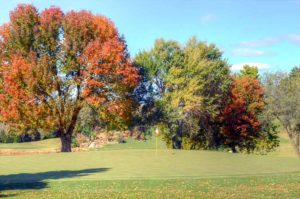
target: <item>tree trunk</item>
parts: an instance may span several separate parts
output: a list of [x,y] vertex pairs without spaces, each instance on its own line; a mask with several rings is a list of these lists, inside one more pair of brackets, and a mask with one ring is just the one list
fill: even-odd
[[298,133],[296,137],[296,141],[295,148],[297,156],[300,158],[300,134]]
[[71,134],[62,133],[60,136],[61,142],[61,152],[71,152]]
[[71,140],[74,129],[77,121],[78,115],[81,109],[81,107],[76,107],[73,112],[71,120],[69,125],[65,133],[61,132],[60,134],[61,142],[61,152],[71,152]]
[[[293,132],[292,132],[290,127],[289,126],[285,126],[286,131],[289,137],[291,143],[295,151],[298,158],[300,158],[300,152],[299,139],[299,135],[295,136],[293,136]],[[297,138],[294,138],[295,137]]]
[[182,130],[183,126],[183,123],[180,119],[180,121],[178,121],[178,126],[179,126],[177,130],[175,135],[172,136],[172,148],[175,149],[181,149],[182,147],[182,141],[183,131],[182,133],[183,129]]
[[231,147],[232,153],[237,153],[237,150],[235,144],[231,143],[232,144],[229,144],[230,149]]
[[175,149],[181,149],[181,142],[178,137],[177,135],[173,135],[172,138],[172,148]]
[[216,148],[216,143],[214,133],[214,129],[212,127],[209,116],[205,116],[200,120],[201,124],[201,127],[205,130],[208,143],[207,146],[209,149],[213,149]]

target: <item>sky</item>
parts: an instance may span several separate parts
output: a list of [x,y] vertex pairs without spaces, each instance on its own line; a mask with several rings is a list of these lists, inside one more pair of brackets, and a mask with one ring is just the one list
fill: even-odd
[[95,14],[105,15],[111,19],[116,25],[120,33],[124,35],[127,42],[129,51],[132,57],[142,50],[147,50],[153,48],[154,41],[159,38],[176,40],[184,45],[190,37],[195,36],[200,40],[209,43],[214,43],[224,52],[223,57],[227,59],[233,70],[238,70],[245,64],[255,65],[259,68],[261,72],[268,71],[288,71],[295,66],[300,65],[300,0],[189,0],[73,0],[24,0],[20,1],[14,0],[0,0],[1,9],[0,16],[0,24],[9,21],[9,12],[15,8],[19,3],[29,3],[34,5],[41,11],[46,8],[52,6],[57,6],[66,12],[72,10],[88,10]]

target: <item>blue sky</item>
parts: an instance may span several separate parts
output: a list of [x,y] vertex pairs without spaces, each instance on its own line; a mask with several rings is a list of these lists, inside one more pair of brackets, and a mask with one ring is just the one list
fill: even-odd
[[224,52],[224,56],[232,66],[233,69],[238,69],[245,63],[249,63],[258,66],[262,72],[269,70],[279,70],[288,71],[293,67],[300,64],[300,0],[217,0],[125,0],[40,0],[32,1],[0,0],[1,9],[0,16],[0,24],[9,21],[9,11],[15,8],[18,3],[29,3],[33,4],[40,10],[53,5],[61,7],[64,11],[85,9],[91,11],[96,14],[102,14],[112,19],[118,28],[120,33],[124,35],[127,41],[130,54],[134,56],[139,50],[150,49],[157,38],[172,39],[184,43],[192,36],[197,36],[200,40],[215,44]]

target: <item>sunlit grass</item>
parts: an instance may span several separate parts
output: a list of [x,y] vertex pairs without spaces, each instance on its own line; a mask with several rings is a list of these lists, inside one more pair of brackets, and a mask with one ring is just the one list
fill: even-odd
[[[282,136],[280,146],[278,150],[267,155],[243,154],[235,154],[219,151],[201,151],[169,150],[161,140],[158,141],[158,150],[156,150],[155,136],[145,142],[132,139],[128,139],[126,143],[117,145],[108,145],[100,149],[85,152],[67,153],[58,153],[11,156],[0,156],[0,195],[10,198],[141,198],[298,198],[300,194],[300,160],[294,154],[286,137]],[[38,142],[7,145],[2,145],[2,149],[11,145],[16,149],[35,147],[38,150],[44,147],[59,147],[59,139]]]
[[20,150],[27,150],[38,149],[42,149],[59,148],[60,146],[60,142],[58,138],[53,138],[55,139],[49,139],[38,141],[33,142],[15,143],[0,143],[0,150],[3,149]]

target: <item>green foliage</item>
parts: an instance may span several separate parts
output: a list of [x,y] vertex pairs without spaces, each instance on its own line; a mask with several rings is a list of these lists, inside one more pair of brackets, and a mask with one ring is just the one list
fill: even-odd
[[[229,100],[229,90],[233,83],[228,64],[222,57],[222,52],[213,44],[198,41],[194,36],[183,46],[174,41],[166,41],[161,39],[156,41],[153,49],[139,53],[135,58],[135,63],[145,69],[146,77],[155,90],[149,91],[145,95],[151,96],[154,91],[156,94],[154,108],[161,111],[161,116],[156,111],[156,120],[152,121],[150,125],[155,125],[155,121],[164,123],[163,138],[168,147],[187,149],[209,149],[223,147],[226,145],[223,135],[220,134],[222,124],[220,118],[222,117],[223,111]],[[278,145],[271,128],[266,128],[262,130],[264,136],[257,136],[256,144],[252,141],[252,150],[256,146],[260,147],[259,151],[269,151]],[[248,78],[259,79],[258,68],[246,65],[237,76],[247,76]],[[140,115],[145,116],[141,112]]]
[[100,117],[98,113],[93,109],[89,107],[84,107],[79,114],[78,119],[78,121],[75,128],[75,131],[78,132],[82,133],[82,134],[91,139],[92,139],[95,137],[95,133],[94,131],[95,127],[100,127],[101,125]]
[[165,78],[166,91],[163,96],[162,101],[164,106],[167,122],[172,133],[167,135],[168,139],[173,139],[180,143],[184,137],[184,144],[189,143],[187,148],[191,149],[208,148],[213,148],[219,146],[219,138],[217,134],[219,128],[217,118],[226,100],[228,91],[231,81],[229,67],[226,62],[221,57],[222,53],[217,49],[215,45],[208,45],[204,42],[200,42],[195,38],[191,38],[186,45],[182,49],[183,60],[180,65],[171,67]]
[[[228,147],[235,149],[235,146],[239,147],[238,151],[257,152],[264,153],[274,150],[278,145],[278,140],[276,127],[270,121],[264,120],[259,121],[258,117],[262,118],[269,111],[263,110],[264,102],[263,94],[264,90],[260,82],[260,78],[257,67],[246,65],[237,75],[231,76],[229,66],[226,60],[222,59],[222,52],[213,44],[209,44],[199,41],[193,36],[184,46],[174,41],[157,40],[151,50],[140,52],[135,58],[135,63],[143,69],[143,87],[141,87],[139,94],[147,97],[139,97],[142,102],[142,108],[137,117],[136,124],[149,124],[147,128],[151,130],[151,126],[155,126],[159,122],[164,124],[162,133],[163,139],[169,148],[186,149],[214,149]],[[237,121],[236,126],[238,129],[242,129],[243,133],[230,133],[239,136],[232,139],[236,143],[233,147],[226,138],[225,134],[221,133],[225,123],[232,125],[231,119]],[[231,88],[236,88],[235,93],[235,97],[230,95]],[[236,104],[230,104],[233,106],[228,106],[231,101],[230,96],[236,100]],[[153,97],[147,103],[144,99],[150,96]],[[225,112],[232,115],[230,117],[224,117]],[[232,81],[235,79],[243,79],[243,81]],[[244,91],[240,93],[242,86]],[[247,122],[244,121],[247,116]],[[246,134],[250,136],[241,136]],[[253,82],[250,86],[249,83]]]
[[244,65],[242,70],[238,73],[238,76],[247,76],[251,77],[255,79],[259,79],[259,77],[258,68],[255,66]]
[[81,131],[82,134],[87,137],[91,140],[94,140],[96,136],[96,132],[94,131],[95,130],[88,127],[84,127]]
[[0,124],[0,143],[13,143],[26,142],[37,141],[41,139],[42,138],[42,134],[36,129],[30,129],[32,128],[21,130],[22,131],[14,129],[13,129],[6,125],[2,124]]
[[188,138],[187,137],[183,137],[182,140],[181,146],[183,148],[181,149],[188,150],[192,149],[192,144]]
[[77,142],[76,134],[73,134],[71,140],[71,146],[74,147],[79,147],[80,145],[78,141]]
[[279,126],[274,122],[274,118],[266,109],[259,115],[260,129],[259,136],[254,140],[255,145],[254,152],[261,154],[265,154],[275,150],[279,145]]
[[182,50],[179,44],[175,41],[166,41],[162,39],[157,39],[154,45],[154,48],[149,51],[145,51],[141,52],[136,56],[134,60],[136,65],[141,66],[144,68],[149,79],[155,87],[157,96],[161,96],[165,90],[165,78],[170,68],[179,66],[182,64],[183,60]]
[[19,135],[15,133],[6,133],[5,131],[1,130],[0,133],[0,143],[17,143],[21,141],[20,135]]

